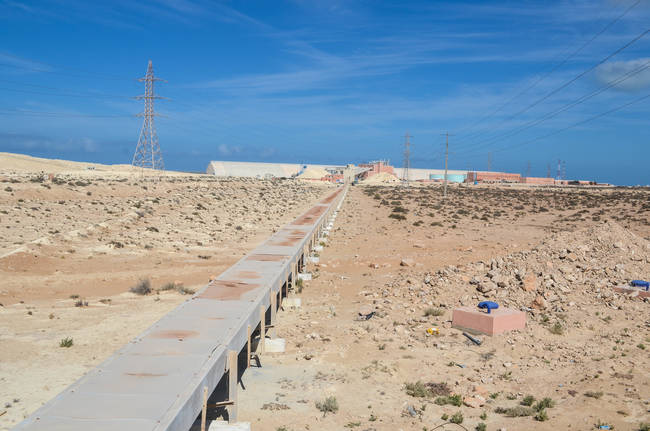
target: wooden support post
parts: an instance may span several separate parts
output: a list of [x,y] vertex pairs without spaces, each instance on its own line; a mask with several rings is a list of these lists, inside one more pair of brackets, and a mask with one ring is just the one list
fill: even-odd
[[201,426],[201,431],[205,431],[207,414],[208,387],[204,386],[203,389],[203,401],[202,405]]
[[233,404],[228,408],[229,412],[229,422],[237,422],[237,394],[238,390],[237,386],[238,382],[238,355],[237,351],[228,351],[229,373],[229,385],[228,383],[229,399]]
[[247,368],[250,368],[251,354],[251,336],[252,330],[251,325],[248,325],[247,330]]
[[265,353],[265,345],[266,325],[266,311],[264,306],[260,306],[260,353]]

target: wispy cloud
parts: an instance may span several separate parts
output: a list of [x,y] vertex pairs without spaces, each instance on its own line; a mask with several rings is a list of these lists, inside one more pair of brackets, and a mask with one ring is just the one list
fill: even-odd
[[15,67],[21,69],[21,74],[27,71],[49,71],[54,70],[50,66],[41,62],[35,61],[17,56],[9,53],[0,51],[0,69],[3,65],[11,67]]
[[617,79],[628,75],[638,70],[639,72],[632,75],[626,80],[615,86],[616,89],[627,92],[635,93],[645,89],[650,88],[650,57],[631,60],[611,62],[605,64],[598,68],[595,75],[597,80],[600,84],[606,84]]

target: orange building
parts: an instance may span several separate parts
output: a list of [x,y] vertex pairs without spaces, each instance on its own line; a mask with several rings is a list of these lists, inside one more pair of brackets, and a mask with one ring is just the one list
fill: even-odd
[[519,174],[500,172],[470,171],[467,176],[467,182],[471,183],[475,182],[488,183],[500,183],[504,182],[513,183],[517,183],[521,181],[521,175]]
[[365,179],[374,175],[381,173],[388,173],[395,176],[394,168],[386,163],[386,161],[380,160],[379,161],[375,161],[364,164],[359,164],[359,168],[369,168],[370,170],[365,172],[361,174],[360,179]]
[[527,184],[544,185],[555,185],[555,179],[551,178],[537,177],[522,177],[521,179],[521,183]]

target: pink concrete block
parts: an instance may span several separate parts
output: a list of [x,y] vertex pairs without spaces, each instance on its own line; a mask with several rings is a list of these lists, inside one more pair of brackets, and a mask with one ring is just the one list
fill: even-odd
[[650,296],[650,291],[647,291],[642,288],[630,286],[618,286],[613,288],[615,292],[626,294],[632,296],[637,296],[642,299]]
[[460,307],[453,310],[452,319],[452,326],[469,332],[480,333],[491,335],[500,334],[504,332],[519,329],[524,329],[526,324],[526,317],[524,312],[519,311],[507,308],[500,308],[493,310],[489,314],[474,307]]

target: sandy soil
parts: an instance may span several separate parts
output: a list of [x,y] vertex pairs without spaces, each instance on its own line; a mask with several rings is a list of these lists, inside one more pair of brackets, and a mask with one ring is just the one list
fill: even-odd
[[[453,189],[445,204],[436,186],[406,190],[396,187],[353,187],[336,222],[336,227],[313,272],[316,277],[300,294],[303,307],[286,310],[279,315],[278,336],[287,339],[286,353],[265,355],[262,366],[245,375],[240,417],[251,422],[255,430],[310,430],[319,429],[400,430],[463,429],[453,423],[435,429],[460,411],[463,417],[462,427],[473,430],[483,422],[489,429],[596,429],[595,424],[609,424],[624,430],[637,430],[642,421],[649,422],[650,378],[648,302],[613,294],[610,286],[631,278],[650,278],[650,253],[648,212],[629,211],[648,204],[649,191],[598,191],[594,192],[482,189]],[[454,306],[475,304],[486,298],[527,312],[527,329],[500,336],[484,337],[480,347],[469,342],[449,323]],[[534,406],[547,396],[554,406],[545,408],[546,422],[534,419],[537,412],[521,405],[528,394],[535,398]],[[530,292],[507,269],[514,265],[538,276],[537,286]],[[472,281],[484,283],[486,272],[496,272],[506,286],[483,294]],[[323,414],[316,406],[328,397],[336,397],[338,412]],[[460,395],[461,406],[443,405],[438,394]],[[527,417],[509,417],[497,410],[520,406]],[[367,322],[356,320],[364,306],[376,312]],[[425,334],[428,327],[440,327],[440,337]],[[576,271],[560,277],[570,265]],[[418,381],[421,391],[409,392]]]
[[[309,267],[315,280],[303,283],[302,308],[280,311],[276,333],[287,340],[287,352],[262,356],[263,367],[247,370],[240,393],[240,419],[252,422],[253,430],[432,430],[460,412],[463,422],[436,429],[473,429],[484,422],[488,429],[594,429],[598,422],[633,431],[650,418],[649,302],[612,293],[612,287],[633,278],[650,279],[650,191],[641,189],[575,190],[452,186],[445,200],[438,185],[408,188],[381,185],[352,187],[318,265]],[[181,289],[160,290],[181,285],[192,292],[329,191],[331,186],[295,181],[228,180],[180,174],[161,177],[98,166],[92,170],[62,161],[56,172],[43,162],[0,155],[0,303],[0,414],[0,428],[8,429],[186,298]],[[527,312],[527,329],[500,336],[483,338],[481,347],[472,344],[450,325],[452,308],[487,299]],[[128,292],[142,278],[150,279],[154,292],[144,297]],[[527,395],[554,401],[539,412],[522,405]],[[338,410],[324,414],[316,405],[334,396]],[[369,320],[358,321],[359,311],[368,308],[375,312]],[[526,417],[509,417],[501,410],[515,407]],[[75,340],[71,348],[58,347],[66,336]],[[429,327],[440,327],[440,337],[426,335]]]
[[[2,155],[0,159],[0,354],[0,414],[0,429],[8,429],[187,298],[189,294],[226,269],[267,237],[274,230],[293,219],[330,191],[333,186],[298,181],[226,180],[203,175],[167,173],[163,176],[129,172],[130,168],[112,170],[104,165],[79,173],[75,162],[57,161],[53,170],[42,159]],[[149,280],[153,293],[142,297],[128,291],[142,279]],[[68,337],[73,339],[73,348],[59,348],[60,341]]]

